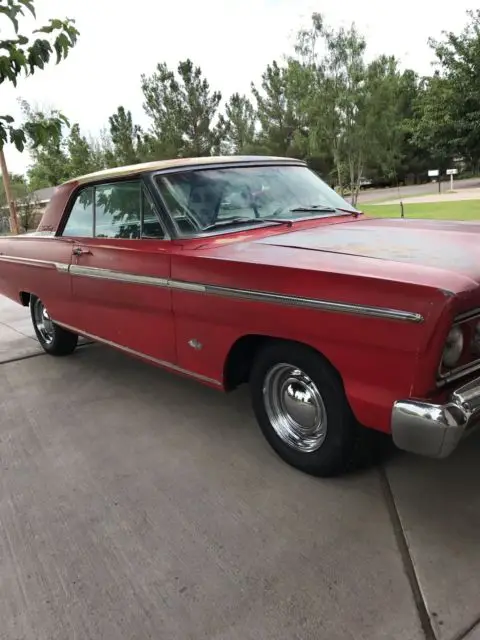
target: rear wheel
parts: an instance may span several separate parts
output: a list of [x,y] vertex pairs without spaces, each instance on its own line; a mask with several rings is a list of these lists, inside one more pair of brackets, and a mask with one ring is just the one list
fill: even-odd
[[270,344],[259,353],[253,367],[250,380],[254,412],[264,435],[271,446],[284,461],[302,471],[312,475],[325,477],[341,474],[357,464],[364,455],[360,453],[360,442],[369,435],[357,422],[351,410],[340,379],[334,368],[318,353],[303,345],[276,342]]
[[49,354],[57,356],[62,356],[71,354],[76,348],[79,336],[61,327],[53,322],[43,302],[37,297],[31,295],[30,308],[33,326],[38,340],[45,351]]

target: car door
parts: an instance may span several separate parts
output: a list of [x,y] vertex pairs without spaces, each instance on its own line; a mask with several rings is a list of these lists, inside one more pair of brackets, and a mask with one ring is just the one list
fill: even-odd
[[78,327],[80,331],[136,354],[140,354],[168,363],[175,363],[175,334],[170,290],[167,285],[170,274],[170,246],[152,200],[142,180],[139,178],[87,186],[79,191],[62,234],[74,240],[70,270],[73,302],[75,306]]

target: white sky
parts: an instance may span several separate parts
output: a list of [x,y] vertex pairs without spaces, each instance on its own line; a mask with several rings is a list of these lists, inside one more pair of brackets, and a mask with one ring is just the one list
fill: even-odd
[[[18,98],[25,98],[29,103],[60,108],[72,122],[79,122],[83,132],[95,134],[108,123],[108,118],[120,104],[132,110],[135,120],[142,125],[148,124],[143,114],[139,75],[153,72],[157,62],[165,61],[171,66],[188,57],[201,66],[212,88],[220,90],[225,98],[236,91],[249,93],[250,81],[258,81],[267,64],[291,51],[296,31],[309,23],[312,11],[321,11],[331,26],[348,25],[353,21],[367,38],[369,57],[384,53],[396,55],[405,67],[411,67],[422,73],[429,73],[432,56],[426,40],[431,36],[438,37],[442,30],[460,31],[466,23],[466,10],[475,6],[473,0],[457,0],[453,3],[443,0],[405,0],[391,5],[384,0],[320,0],[134,0],[36,0],[38,22],[43,24],[51,17],[75,17],[80,34],[79,42],[67,60],[19,83],[17,88],[0,88],[1,112],[19,116]],[[5,151],[10,171],[23,174],[30,161],[29,156],[7,147]]]

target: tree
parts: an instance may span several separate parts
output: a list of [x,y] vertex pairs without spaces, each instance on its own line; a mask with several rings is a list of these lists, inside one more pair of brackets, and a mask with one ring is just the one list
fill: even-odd
[[70,177],[70,167],[67,144],[65,135],[64,126],[60,126],[54,136],[39,140],[35,133],[46,122],[56,120],[60,123],[67,121],[55,108],[43,111],[38,108],[31,108],[27,101],[22,101],[22,109],[27,123],[25,130],[27,137],[26,141],[29,147],[33,162],[28,171],[29,182],[32,190],[58,185]]
[[[355,193],[364,165],[364,132],[359,125],[360,115],[364,115],[364,105],[366,97],[365,85],[366,73],[364,58],[366,44],[353,25],[347,30],[341,28],[336,31],[326,25],[321,14],[315,13],[312,17],[312,28],[299,32],[296,50],[310,87],[303,102],[303,108],[308,115],[309,129],[308,133],[310,152],[318,152],[325,147],[331,149],[335,166],[337,183],[342,193],[345,179],[350,183],[350,189]],[[322,46],[322,56],[318,52],[319,41]]]
[[21,200],[19,204],[19,217],[20,223],[25,233],[27,233],[36,227],[38,223],[39,209],[39,201],[35,194],[27,193]]
[[224,143],[226,152],[234,154],[248,153],[253,149],[255,140],[256,128],[256,117],[255,110],[251,102],[246,96],[235,93],[231,97],[225,107],[225,116],[223,120],[225,131],[225,138]]
[[158,157],[169,157],[208,156],[218,149],[224,137],[223,123],[216,117],[222,96],[220,92],[211,90],[208,81],[204,78],[200,67],[195,67],[191,59],[179,63],[176,74],[168,68],[165,63],[158,64],[155,72],[150,76],[142,75],[141,80],[145,101],[143,105],[146,113],[152,120],[152,127],[148,141],[150,148],[150,155],[154,154]]
[[[28,187],[24,176],[16,174],[10,174],[10,184],[13,197],[16,200],[25,197],[28,192]],[[4,187],[0,181],[0,208],[3,208],[8,205]]]
[[[48,24],[33,31],[38,37],[30,38],[20,32],[19,19],[29,13],[35,17],[34,0],[1,0],[0,9],[0,16],[7,19],[7,25],[13,29],[14,37],[0,40],[0,49],[4,53],[0,57],[0,85],[10,81],[16,88],[19,77],[31,75],[49,63],[55,52],[57,64],[68,55],[69,51],[76,43],[79,34],[72,19],[51,19]],[[58,112],[54,118],[19,125],[11,114],[0,115],[0,162],[4,186],[10,210],[10,227],[12,232],[17,233],[19,228],[15,204],[11,193],[9,176],[3,150],[5,143],[12,142],[19,151],[23,151],[28,135],[35,146],[60,135],[65,118]]]
[[469,19],[467,26],[459,35],[449,32],[444,32],[442,41],[429,40],[437,59],[434,76],[423,80],[423,91],[418,107],[418,121],[415,134],[419,143],[432,148],[440,166],[449,163],[451,158],[456,155],[463,156],[477,170],[480,154],[480,10],[466,12]]
[[[10,82],[16,87],[19,77],[31,75],[44,68],[46,64],[50,62],[52,55],[56,53],[56,63],[67,57],[70,50],[76,43],[79,34],[72,19],[51,19],[47,25],[38,28],[33,32],[39,36],[31,39],[20,32],[19,18],[29,12],[35,17],[34,0],[1,0],[0,9],[0,14],[8,20],[14,31],[14,38],[0,40],[0,48],[2,52],[0,59],[0,84]],[[27,135],[36,142],[44,142],[50,137],[57,134],[62,125],[60,114],[56,114],[56,119],[18,125],[11,115],[0,115],[0,149],[8,142],[12,142],[19,151],[23,151],[26,141]]]
[[[421,140],[417,133],[418,125],[423,109],[422,105],[424,90],[424,84],[415,71],[406,69],[401,75],[399,79],[397,106],[398,121],[397,128],[400,141],[400,148],[395,167],[395,176],[399,184],[409,181],[417,182],[422,180],[431,166],[435,166],[436,162],[432,155],[434,150],[431,145]],[[377,175],[381,178],[382,174],[381,167],[375,167]]]
[[142,154],[145,154],[143,133],[141,127],[133,123],[131,111],[127,111],[123,106],[119,106],[116,113],[109,117],[110,135],[112,146],[111,152],[108,155],[108,164],[112,166],[137,164],[142,161]]
[[325,23],[321,14],[315,13],[312,17],[312,27],[297,34],[296,57],[289,60],[287,80],[289,87],[287,91],[294,108],[297,132],[297,144],[304,148],[307,156],[319,158],[327,168],[331,154],[337,183],[342,194],[344,186],[348,184],[352,197],[352,203],[356,204],[362,176],[368,167],[377,166],[383,174],[394,172],[400,151],[402,134],[398,125],[399,118],[397,104],[399,94],[400,78],[396,60],[392,57],[381,56],[369,63],[365,61],[366,42],[353,23],[350,28],[331,29]]
[[102,163],[96,154],[91,144],[81,133],[79,124],[75,122],[72,126],[68,137],[66,143],[68,154],[68,172],[70,178],[87,174],[102,168]]
[[299,130],[296,106],[290,91],[290,78],[288,68],[281,66],[274,60],[262,75],[261,89],[252,84],[252,92],[255,98],[257,107],[257,115],[261,128],[258,138],[260,149],[264,152],[282,156],[298,155],[296,140]]
[[93,160],[92,160],[96,167],[100,169],[116,166],[113,144],[108,128],[104,127],[100,131],[98,137],[89,136],[88,142],[89,144]]
[[[397,173],[403,153],[405,131],[404,126],[404,115],[401,108],[406,106],[402,103],[403,79],[398,69],[398,61],[392,56],[381,55],[370,63],[365,70],[364,98],[362,107],[359,111],[356,124],[362,131],[364,137],[362,143],[358,145],[364,162],[363,170],[367,169],[372,173],[377,169],[377,175],[383,176],[388,180],[398,181]],[[353,179],[358,196],[359,184],[351,174],[351,183]]]

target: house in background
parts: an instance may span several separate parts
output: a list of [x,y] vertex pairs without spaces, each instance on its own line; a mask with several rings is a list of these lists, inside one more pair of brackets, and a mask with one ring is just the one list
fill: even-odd
[[37,190],[32,193],[32,199],[36,202],[38,206],[44,209],[47,205],[51,198],[56,187],[48,187],[41,189]]
[[[36,228],[41,217],[53,194],[55,187],[49,187],[37,190],[20,199],[16,200],[17,211],[20,224],[24,231],[30,231]],[[0,234],[6,234],[10,232],[9,211],[8,205],[4,205],[0,207]]]

